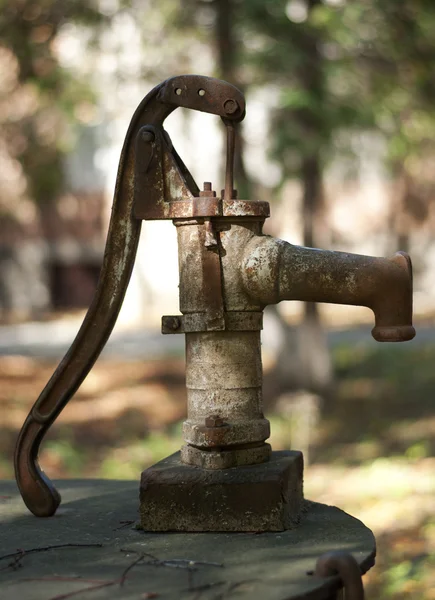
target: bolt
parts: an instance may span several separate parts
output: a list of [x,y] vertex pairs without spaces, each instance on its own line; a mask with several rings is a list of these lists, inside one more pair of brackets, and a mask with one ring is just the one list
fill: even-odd
[[237,101],[236,101],[232,99],[228,99],[224,102],[223,106],[226,114],[229,115],[235,114],[239,107]]
[[150,131],[144,130],[141,135],[143,141],[148,142],[153,142],[155,138],[154,134]]
[[165,326],[169,329],[176,330],[180,328],[181,322],[179,318],[175,316],[173,317],[167,317],[165,320]]
[[212,183],[210,182],[204,182],[203,186],[203,190],[200,191],[199,196],[202,197],[216,197],[216,193],[212,188]]
[[222,427],[226,424],[222,418],[218,415],[211,415],[205,418],[205,426],[208,427],[213,428],[218,427]]

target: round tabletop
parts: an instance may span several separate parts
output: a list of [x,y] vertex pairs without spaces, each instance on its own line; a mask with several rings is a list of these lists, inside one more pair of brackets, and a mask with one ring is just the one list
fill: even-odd
[[2,600],[66,600],[70,598],[98,600],[107,599],[144,600],[148,598],[199,600],[226,598],[258,600],[327,599],[340,587],[338,576],[320,578],[313,575],[317,559],[327,551],[340,550],[353,554],[364,574],[374,563],[375,541],[372,532],[362,523],[337,508],[307,501],[303,517],[298,528],[278,533],[148,533],[138,529],[139,483],[130,481],[96,480],[64,480],[55,483],[62,496],[62,503],[55,516],[43,519],[32,516],[24,505],[14,482],[0,482],[0,587]]

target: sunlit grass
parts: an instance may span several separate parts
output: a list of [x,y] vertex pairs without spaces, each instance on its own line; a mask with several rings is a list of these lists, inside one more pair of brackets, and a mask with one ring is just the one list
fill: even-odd
[[152,432],[143,440],[121,446],[110,450],[105,458],[104,458],[98,471],[98,475],[104,478],[123,479],[138,479],[142,471],[153,464],[161,460],[167,456],[179,450],[182,441],[181,424],[166,431],[158,431]]

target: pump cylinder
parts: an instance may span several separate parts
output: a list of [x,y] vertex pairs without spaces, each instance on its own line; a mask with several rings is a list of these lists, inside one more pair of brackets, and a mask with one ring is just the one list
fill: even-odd
[[[259,331],[216,332],[186,333],[186,383],[188,398],[188,419],[183,426],[184,438],[187,443],[202,448],[212,448],[261,443],[270,436],[269,422],[264,417],[262,411],[262,369]],[[219,418],[217,427],[209,418]],[[213,425],[207,427],[207,422]]]

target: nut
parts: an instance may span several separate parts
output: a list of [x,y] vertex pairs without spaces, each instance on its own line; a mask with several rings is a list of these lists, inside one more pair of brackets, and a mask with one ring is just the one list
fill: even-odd
[[204,182],[203,188],[204,189],[199,192],[199,196],[202,197],[216,197],[216,193],[212,188],[212,183],[210,182]]
[[222,427],[226,424],[222,418],[218,415],[211,415],[205,418],[205,426],[208,427],[214,428],[215,427]]

